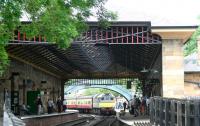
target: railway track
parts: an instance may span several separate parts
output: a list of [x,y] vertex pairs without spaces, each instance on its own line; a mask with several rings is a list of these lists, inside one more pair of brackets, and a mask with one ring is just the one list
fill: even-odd
[[128,125],[122,122],[115,117],[117,116],[106,116],[102,117],[102,119],[94,124],[92,125],[86,125],[89,126],[128,126]]
[[102,119],[95,123],[95,124],[89,126],[112,126],[113,123],[117,120],[115,116],[103,116]]
[[90,117],[82,117],[76,120],[75,120],[68,122],[66,122],[55,126],[82,126],[88,123],[89,121],[94,119],[94,117],[92,116]]
[[[81,118],[73,121],[67,122],[56,126],[129,126],[126,124],[121,122],[114,116],[93,116],[95,115],[87,116],[83,115],[79,117]],[[138,126],[140,126],[139,124]]]

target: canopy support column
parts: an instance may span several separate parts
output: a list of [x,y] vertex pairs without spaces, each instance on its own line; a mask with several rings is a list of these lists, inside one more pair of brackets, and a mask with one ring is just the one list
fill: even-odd
[[63,102],[64,98],[64,87],[66,80],[61,80],[61,99]]
[[163,97],[174,98],[180,98],[184,96],[184,67],[183,63],[184,59],[182,48],[183,48],[183,42],[179,39],[164,39],[162,43],[162,82],[162,95]]

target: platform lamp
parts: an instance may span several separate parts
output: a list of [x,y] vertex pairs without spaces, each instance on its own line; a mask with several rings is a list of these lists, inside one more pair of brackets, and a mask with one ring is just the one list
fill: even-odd
[[47,80],[45,75],[43,73],[41,76],[42,80],[41,78],[41,84],[46,84],[47,83],[46,79]]
[[158,70],[154,69],[151,71],[155,74],[159,72]]

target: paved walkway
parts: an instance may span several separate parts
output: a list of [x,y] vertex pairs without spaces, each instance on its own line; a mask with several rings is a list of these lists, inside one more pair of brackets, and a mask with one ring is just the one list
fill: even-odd
[[120,117],[120,115],[118,116],[119,120],[131,126],[151,126],[149,116],[141,116],[135,117],[132,115],[127,111],[126,111],[125,115],[121,115]]
[[0,126],[3,126],[3,117],[0,117]]

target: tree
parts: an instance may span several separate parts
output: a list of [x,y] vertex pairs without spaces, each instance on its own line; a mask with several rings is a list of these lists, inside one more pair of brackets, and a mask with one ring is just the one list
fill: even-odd
[[142,92],[142,88],[143,86],[140,80],[138,79],[136,79],[135,78],[134,83],[136,87],[135,93],[136,92],[137,93],[141,93]]
[[[0,3],[0,73],[6,69],[9,62],[8,59],[8,55],[6,52],[5,47],[12,38],[13,36],[13,32],[17,29],[22,33],[26,32],[26,37],[29,39],[33,38],[33,36],[41,35],[46,37],[48,42],[55,42],[59,47],[64,48],[68,48],[75,37],[76,37],[86,30],[87,28],[86,22],[90,16],[96,16],[99,21],[99,26],[108,26],[108,21],[116,18],[116,14],[113,13],[104,8],[104,5],[107,0],[1,0]],[[30,23],[23,23],[19,20],[24,17],[28,19],[26,19]],[[94,13],[93,10],[97,10]]]
[[200,34],[200,27],[197,28],[199,29],[197,29],[189,40],[184,46],[184,55],[186,56],[191,54],[192,53],[197,51],[197,38]]
[[99,88],[88,88],[90,89],[86,89],[84,92],[84,95],[88,96],[89,95],[101,94],[104,93],[105,94],[110,93],[114,95],[115,96],[119,96],[119,93],[116,92],[111,90]]

